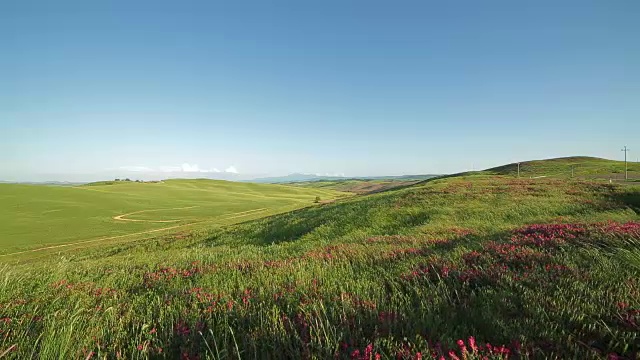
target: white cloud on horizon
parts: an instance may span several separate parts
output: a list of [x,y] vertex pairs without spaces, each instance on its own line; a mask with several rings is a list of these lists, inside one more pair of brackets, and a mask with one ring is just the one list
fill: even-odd
[[192,165],[187,163],[183,163],[185,164],[182,164],[181,169],[184,172],[200,172],[199,166],[196,164]]
[[[181,166],[161,166],[157,168],[152,168],[144,166],[123,166],[118,169],[128,171],[135,172],[153,172],[174,173],[178,172],[189,173],[221,173],[220,169],[214,168],[206,169],[200,168],[198,164],[183,163]],[[234,166],[230,166],[223,172],[229,173],[238,174],[237,170]]]
[[238,174],[238,170],[233,166],[229,166],[226,170],[225,168],[225,172],[229,173]]
[[184,163],[181,168],[183,172],[190,172],[211,173],[218,173],[221,171],[216,168],[206,169],[200,169],[198,164],[193,164],[193,165],[186,163]]

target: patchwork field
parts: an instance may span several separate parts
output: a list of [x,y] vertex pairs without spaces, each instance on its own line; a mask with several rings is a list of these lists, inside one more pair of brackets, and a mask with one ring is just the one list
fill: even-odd
[[329,180],[315,181],[291,183],[292,186],[296,186],[320,189],[329,189],[342,192],[349,192],[362,195],[367,194],[371,194],[386,191],[392,189],[411,186],[423,180],[363,180],[351,179],[349,180]]
[[[346,197],[326,205],[309,207],[228,226],[200,227],[175,234],[158,234],[151,238],[58,253],[0,268],[0,357],[11,359],[336,359],[595,359],[638,359],[640,348],[640,186],[588,180],[519,178],[509,175],[474,174],[443,178],[371,195]],[[130,214],[124,218],[171,221],[185,210],[183,221],[199,219],[198,208],[187,208],[159,216],[161,211]],[[132,205],[110,210],[106,217],[153,208]],[[303,191],[300,202],[308,203],[310,194]],[[185,201],[172,207],[203,205]],[[234,207],[228,214],[246,210]],[[251,211],[265,206],[257,202]],[[189,182],[197,190],[203,185]],[[98,187],[107,192],[117,188]],[[84,193],[91,190],[67,189]]]
[[0,255],[58,245],[102,239],[111,240],[157,232],[161,229],[174,230],[195,225],[217,225],[228,224],[274,214],[312,205],[317,195],[324,201],[345,195],[331,190],[298,188],[294,187],[207,180],[167,180],[159,183],[107,182],[74,187],[7,184],[0,184]]

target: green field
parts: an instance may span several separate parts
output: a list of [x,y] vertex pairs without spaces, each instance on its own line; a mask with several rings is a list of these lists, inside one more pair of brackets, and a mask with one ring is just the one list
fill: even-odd
[[[287,211],[311,205],[316,197],[327,200],[346,195],[330,190],[298,188],[294,187],[207,180],[167,180],[159,183],[108,182],[71,187],[10,184],[0,184],[0,255],[55,245],[136,234],[170,227],[176,229],[196,223],[203,225],[227,224]],[[121,218],[114,217],[130,214]]]
[[[0,355],[10,359],[255,359],[467,359],[637,359],[640,352],[640,183],[617,184],[587,179],[551,178],[530,179],[487,172],[446,177],[370,195],[345,197],[332,202],[226,226],[199,227],[174,234],[154,234],[151,238],[51,253],[36,259],[6,256],[7,266],[0,268]],[[274,189],[283,199],[292,196],[288,189],[247,185],[253,195],[264,195],[261,190]],[[131,205],[106,211],[106,217],[147,208],[131,200]],[[98,187],[102,190],[141,194],[133,184]],[[178,212],[158,217],[152,212],[131,215],[131,219],[174,219]],[[189,201],[161,203],[169,207],[192,206],[198,195]],[[195,207],[182,215],[190,221],[202,216]],[[308,204],[314,195],[301,187],[301,204]],[[200,182],[175,182],[202,192]],[[607,163],[595,173],[606,171],[618,163]],[[67,189],[85,194],[91,190]]]

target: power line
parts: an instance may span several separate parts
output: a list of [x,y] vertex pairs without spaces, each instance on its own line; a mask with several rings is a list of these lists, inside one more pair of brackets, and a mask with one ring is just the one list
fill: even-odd
[[628,179],[628,174],[627,157],[627,153],[631,150],[626,147],[626,144],[623,149],[620,151],[622,151],[626,154],[624,155],[625,159],[625,181],[629,180]]

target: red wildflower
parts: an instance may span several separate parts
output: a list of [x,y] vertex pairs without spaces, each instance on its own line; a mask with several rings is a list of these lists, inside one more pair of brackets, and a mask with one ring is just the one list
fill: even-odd
[[360,357],[360,350],[357,349],[355,350],[351,353],[351,359],[359,359]]
[[475,338],[472,336],[470,336],[468,340],[470,346],[474,354],[477,353],[478,349],[477,345],[476,344]]

